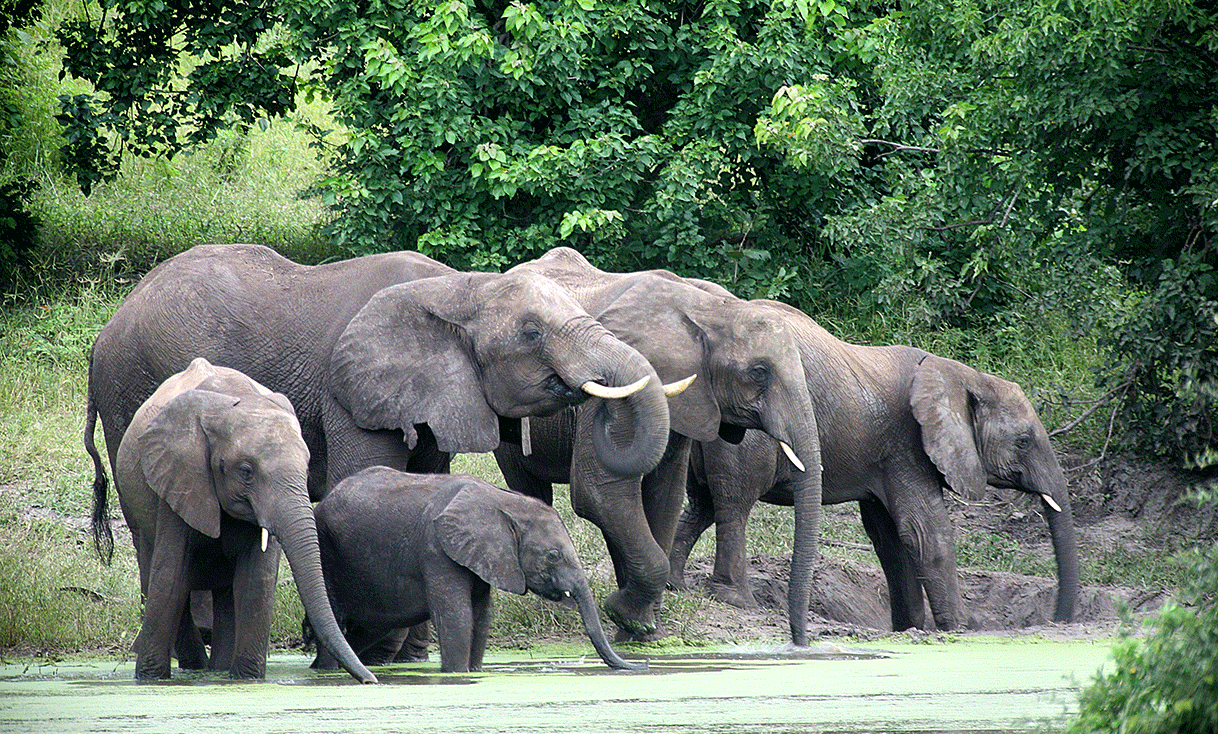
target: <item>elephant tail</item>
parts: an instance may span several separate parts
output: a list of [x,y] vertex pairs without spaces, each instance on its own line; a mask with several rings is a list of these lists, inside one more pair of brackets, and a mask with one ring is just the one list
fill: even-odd
[[94,438],[97,416],[97,407],[93,392],[93,364],[90,358],[88,382],[86,422],[83,439],[85,448],[94,465],[93,497],[93,507],[91,519],[91,527],[95,548],[100,558],[107,566],[111,564],[113,553],[113,533],[109,522],[108,501],[108,481],[103,463],[95,445]]

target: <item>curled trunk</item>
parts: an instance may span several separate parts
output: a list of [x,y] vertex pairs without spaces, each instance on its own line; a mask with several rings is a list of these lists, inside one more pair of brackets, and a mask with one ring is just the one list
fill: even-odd
[[341,632],[330,605],[322,573],[317,532],[312,511],[306,502],[282,507],[269,528],[279,541],[289,564],[306,613],[314,629],[319,644],[324,646],[341,666],[362,683],[377,683],[377,677],[361,663]]
[[628,355],[621,355],[625,360],[624,366],[615,372],[616,380],[609,384],[623,385],[632,383],[644,376],[651,378],[643,388],[629,397],[619,400],[602,400],[594,413],[592,431],[593,447],[600,462],[609,472],[624,477],[641,476],[654,470],[664,456],[669,433],[668,401],[661,382],[651,365],[635,351]]
[[582,581],[577,584],[573,593],[587,634],[589,638],[601,659],[609,666],[616,669],[638,671],[647,669],[647,663],[632,663],[624,659],[611,647],[600,621],[599,611],[596,606],[592,593],[586,581]]

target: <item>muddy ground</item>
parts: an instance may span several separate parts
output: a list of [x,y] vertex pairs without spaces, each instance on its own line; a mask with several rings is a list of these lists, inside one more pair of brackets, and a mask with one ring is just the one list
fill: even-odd
[[[1158,609],[1168,597],[1166,589],[1088,585],[1088,568],[1097,558],[1123,551],[1131,558],[1162,557],[1180,548],[1218,539],[1218,514],[1213,507],[1200,509],[1183,499],[1189,486],[1201,478],[1165,465],[1109,457],[1099,462],[1083,457],[1064,457],[1063,464],[1070,487],[1079,540],[1083,579],[1075,622],[1068,624],[1052,623],[1056,591],[1056,579],[960,568],[961,589],[975,633],[1035,634],[1057,640],[1111,635],[1120,625],[1119,608],[1127,606],[1140,616]],[[810,632],[814,637],[853,636],[872,638],[891,632],[887,588],[877,562],[871,563],[821,556],[810,606]],[[752,556],[751,571],[758,610],[743,610],[717,603],[708,604],[694,624],[696,633],[712,639],[786,636],[785,609],[788,557]],[[992,490],[993,494],[980,504],[967,506],[957,501],[949,501],[958,539],[974,529],[1009,538],[1044,558],[1053,559],[1048,527],[1032,503],[1007,492]],[[691,558],[686,577],[695,593],[704,593],[712,558]]]

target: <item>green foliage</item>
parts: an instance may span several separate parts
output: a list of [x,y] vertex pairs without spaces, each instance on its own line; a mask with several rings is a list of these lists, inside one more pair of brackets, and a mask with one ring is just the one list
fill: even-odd
[[1180,457],[1185,464],[1196,465],[1206,452],[1215,450],[1218,427],[1218,278],[1211,263],[1192,253],[1186,253],[1177,260],[1163,260],[1155,287],[1140,300],[1109,339],[1110,362],[1106,376],[1108,383],[1126,391],[1122,417],[1129,423],[1143,428],[1133,437],[1152,452]]
[[1186,553],[1185,561],[1189,568],[1178,602],[1170,602],[1147,623],[1144,638],[1125,638],[1114,647],[1112,663],[1106,666],[1080,694],[1080,712],[1069,731],[1087,734],[1105,732],[1127,734],[1200,733],[1218,731],[1218,545]]
[[[87,195],[98,182],[114,179],[124,150],[143,157],[168,156],[213,138],[223,129],[236,125],[247,127],[290,112],[295,106],[295,77],[281,37],[274,32],[279,16],[274,2],[214,4],[134,0],[97,0],[97,14],[63,21],[56,34],[65,51],[64,71],[91,83],[105,98],[86,94],[61,97],[61,119],[67,141],[62,151],[64,163]],[[183,58],[190,59],[192,68],[179,77]]]
[[568,0],[531,3],[401,2],[363,6],[333,2],[294,4],[287,18],[301,40],[303,57],[323,59],[322,84],[349,136],[337,144],[339,166],[320,184],[328,201],[343,213],[331,228],[338,241],[355,252],[416,247],[459,267],[516,263],[560,243],[577,246],[605,268],[674,267],[689,275],[719,275],[745,295],[781,295],[799,268],[779,252],[797,253],[799,244],[783,226],[788,211],[828,194],[782,159],[782,151],[757,147],[752,128],[777,91],[805,81],[826,68],[824,24],[806,4],[736,2],[635,4]]

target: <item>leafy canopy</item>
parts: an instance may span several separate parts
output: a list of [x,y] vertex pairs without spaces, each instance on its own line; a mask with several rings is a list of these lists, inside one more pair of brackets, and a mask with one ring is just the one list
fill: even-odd
[[331,99],[338,129],[314,131],[334,163],[315,189],[339,212],[330,233],[351,254],[414,247],[462,268],[499,269],[563,243],[575,246],[605,269],[666,268],[719,281],[745,297],[781,297],[813,313],[856,311],[892,319],[894,339],[910,339],[912,331],[948,327],[982,335],[1009,329],[1034,333],[1042,313],[1061,312],[1079,330],[1111,334],[1103,380],[1149,449],[1189,458],[1211,449],[1218,415],[1218,281],[1212,274],[1218,259],[1218,9],[1194,0],[1115,0],[1111,2],[948,0],[902,4],[860,0],[723,0],[648,2],[612,0],[265,0],[236,4],[98,0],[98,13],[63,28],[67,70],[94,83],[98,95],[64,100],[65,160],[86,188],[112,174],[121,146],[142,154],[173,153],[229,124],[246,125],[290,112],[299,90]]

